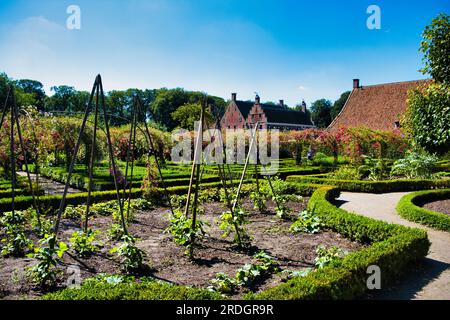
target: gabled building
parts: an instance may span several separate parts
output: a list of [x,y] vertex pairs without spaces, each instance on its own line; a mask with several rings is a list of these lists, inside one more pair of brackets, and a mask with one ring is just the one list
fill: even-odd
[[342,110],[329,126],[329,130],[335,131],[342,127],[364,127],[376,130],[393,131],[400,127],[400,121],[407,108],[407,95],[408,91],[430,82],[432,80],[421,80],[391,83],[365,86],[361,86],[359,79],[353,79],[353,89]]
[[260,129],[278,129],[283,131],[290,130],[301,130],[314,127],[306,108],[306,104],[303,100],[302,107],[302,111],[296,111],[284,105],[284,101],[281,99],[279,105],[267,104],[262,104],[258,95],[256,97],[254,102],[238,101],[234,92],[232,98],[221,121],[221,127],[225,129],[253,128],[257,123]]

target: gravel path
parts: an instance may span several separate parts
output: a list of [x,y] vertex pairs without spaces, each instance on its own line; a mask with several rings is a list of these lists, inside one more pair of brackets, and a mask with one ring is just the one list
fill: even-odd
[[[63,194],[65,185],[61,183],[39,176],[39,184],[45,191],[45,195],[61,195]],[[81,190],[75,189],[69,187],[68,192],[68,194],[84,192]],[[23,177],[27,177],[27,176],[26,172],[19,172],[16,174]],[[36,181],[36,175],[32,173],[30,173],[30,174],[32,181]]]
[[347,211],[353,212],[376,219],[398,224],[425,229],[432,244],[428,255],[424,261],[415,265],[410,272],[401,279],[391,288],[375,293],[371,293],[368,297],[374,299],[429,299],[450,300],[450,233],[436,230],[405,220],[398,215],[395,208],[398,202],[406,193],[398,193],[376,194],[360,193],[342,192],[341,196],[336,200],[336,204]]

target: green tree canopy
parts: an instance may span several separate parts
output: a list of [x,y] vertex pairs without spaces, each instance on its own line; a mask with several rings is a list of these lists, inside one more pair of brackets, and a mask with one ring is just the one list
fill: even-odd
[[320,128],[326,128],[331,122],[331,109],[332,105],[331,101],[330,101],[326,99],[320,99],[312,103],[311,108],[311,113],[312,121],[313,119],[315,125]]
[[336,117],[340,112],[344,106],[351,92],[349,91],[345,91],[347,92],[342,93],[338,100],[335,101],[331,109],[331,118],[332,120],[336,118]]
[[[180,127],[189,130],[194,130],[194,121],[199,121],[201,110],[201,103],[189,103],[180,107],[175,111],[171,114],[172,119],[178,122]],[[205,111],[205,122],[209,125],[214,125],[214,117],[207,108]]]
[[430,75],[438,82],[450,83],[450,16],[446,14],[442,13],[432,20],[432,23],[426,27],[422,35],[423,41],[421,42],[420,51],[424,54],[423,59],[425,65],[421,72]]

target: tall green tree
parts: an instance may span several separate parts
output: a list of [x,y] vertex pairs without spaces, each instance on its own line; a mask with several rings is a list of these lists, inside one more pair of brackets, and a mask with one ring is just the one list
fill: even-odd
[[26,94],[32,95],[32,96],[34,100],[34,104],[39,111],[45,111],[44,106],[46,95],[41,82],[34,80],[26,79],[16,80],[15,84],[17,88],[20,88],[23,93]]
[[[201,103],[188,103],[176,109],[171,115],[172,119],[178,122],[178,124],[181,128],[189,130],[194,130],[194,121],[199,121],[199,116],[201,112]],[[214,125],[214,117],[207,108],[205,111],[205,123],[208,125]]]
[[332,102],[326,99],[319,99],[311,104],[311,116],[314,123],[317,127],[322,128],[326,128],[331,122],[331,112]]
[[331,109],[331,118],[332,120],[336,118],[336,117],[340,112],[344,106],[351,92],[349,91],[345,91],[347,92],[342,93],[340,97],[334,103]]
[[65,111],[70,112],[74,111],[71,101],[76,92],[75,88],[70,86],[64,85],[56,86],[51,87],[51,91],[55,93],[46,100],[46,111]]
[[424,55],[423,57],[424,67],[421,71],[422,73],[431,75],[437,82],[450,83],[450,16],[446,14],[442,13],[432,20],[432,23],[426,27],[422,35],[423,39],[421,43],[420,50]]
[[409,132],[414,142],[422,148],[431,153],[444,154],[449,152],[450,148],[450,33],[450,15],[441,14],[432,20],[432,23],[426,27],[422,35],[424,40],[421,43],[420,50],[424,55],[423,60],[426,66],[421,71],[434,77],[435,82],[429,84],[411,91],[408,94],[408,108],[402,123],[403,127]]

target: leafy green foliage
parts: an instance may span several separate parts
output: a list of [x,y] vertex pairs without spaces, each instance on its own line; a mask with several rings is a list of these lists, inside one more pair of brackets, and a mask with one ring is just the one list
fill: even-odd
[[329,174],[329,178],[331,179],[342,180],[358,180],[360,176],[360,175],[357,169],[353,167],[347,166],[343,166],[341,167],[340,167],[335,171]]
[[227,274],[221,272],[216,274],[215,278],[210,281],[212,285],[211,286],[207,288],[211,291],[216,291],[225,294],[230,294],[234,292],[238,286],[237,282],[234,278],[230,278]]
[[111,227],[109,228],[107,232],[108,236],[111,240],[120,240],[125,234],[122,224],[118,223],[112,223]]
[[431,153],[445,154],[450,148],[450,83],[444,84],[432,83],[425,87],[410,91],[408,95],[408,108],[402,123],[405,128],[411,135],[415,143],[427,151]]
[[248,218],[248,213],[241,207],[236,207],[234,212],[228,211],[223,212],[220,218],[219,223],[219,228],[224,231],[222,236],[225,237],[229,236],[230,233],[234,232],[234,237],[233,241],[241,248],[249,247],[251,240],[251,236],[247,232],[244,227],[244,225],[249,223]]
[[3,226],[3,230],[5,234],[5,238],[1,240],[2,244],[1,251],[1,256],[12,256],[17,257],[25,255],[27,251],[33,248],[33,242],[27,238],[24,228],[25,220],[23,213],[17,210],[14,214],[11,212],[6,212],[0,220],[0,224]]
[[425,67],[421,71],[422,73],[431,75],[436,81],[441,82],[450,83],[450,15],[442,13],[433,19],[431,24],[426,27],[422,35],[423,39],[421,43],[420,51],[424,54],[423,61],[425,63]]
[[193,220],[187,217],[179,210],[174,210],[174,215],[170,217],[169,225],[165,231],[171,233],[176,243],[181,245],[186,248],[186,252],[192,259],[192,250],[195,246],[195,243],[192,243],[192,239],[198,240],[204,238],[205,232],[203,228],[204,222],[197,218],[194,226],[193,224]]
[[42,298],[46,300],[134,300],[206,300],[214,299],[218,300],[223,298],[219,293],[197,288],[175,285],[150,278],[144,278],[134,279],[133,277],[113,276],[106,276],[106,277],[87,279],[82,283],[80,288],[70,288],[47,294]]
[[250,194],[250,198],[252,201],[254,205],[254,209],[256,209],[261,213],[266,211],[267,209],[266,203],[267,199],[266,195],[265,195],[260,191],[252,191]]
[[88,229],[87,232],[81,231],[75,231],[72,235],[70,239],[71,248],[75,250],[80,257],[86,258],[90,256],[99,250],[103,245],[97,241],[97,237],[100,232],[97,230]]
[[117,254],[121,260],[123,270],[127,272],[132,272],[142,269],[145,252],[137,247],[135,244],[137,239],[130,235],[123,235],[122,238],[122,244],[119,246],[111,249],[110,253],[117,253]]
[[343,258],[343,257],[348,254],[341,249],[337,247],[333,246],[327,248],[327,247],[320,245],[316,250],[317,256],[315,259],[315,266],[320,269],[338,260]]
[[312,234],[320,232],[322,225],[321,219],[317,216],[315,216],[313,210],[311,213],[307,210],[303,210],[303,211],[299,213],[297,220],[290,226],[289,230],[294,233],[308,233]]
[[431,190],[419,191],[408,194],[402,197],[397,206],[397,212],[404,218],[408,220],[432,227],[439,230],[450,232],[450,216],[446,214],[429,210],[420,206],[422,204],[427,202],[448,199],[450,198],[450,189],[445,189],[443,190]]
[[30,255],[39,261],[37,264],[28,269],[27,273],[34,282],[44,287],[55,285],[56,279],[58,272],[56,268],[63,255],[68,249],[67,245],[63,242],[58,243],[60,244],[56,248],[56,237],[52,234],[47,234],[39,241],[40,247],[35,248],[35,253]]
[[403,159],[397,160],[394,164],[391,170],[391,175],[398,176],[404,176],[408,178],[432,178],[435,167],[435,164],[437,160],[437,157],[430,155],[425,154],[421,154],[417,152],[411,152]]
[[246,264],[241,268],[237,270],[235,278],[238,284],[244,286],[249,287],[253,286],[256,282],[260,281],[268,276],[272,273],[278,271],[278,263],[269,255],[263,251],[261,251],[256,254],[252,257],[257,261],[251,264]]

